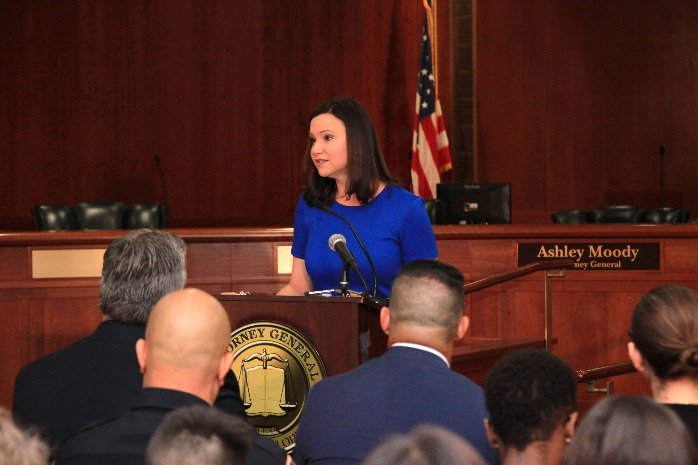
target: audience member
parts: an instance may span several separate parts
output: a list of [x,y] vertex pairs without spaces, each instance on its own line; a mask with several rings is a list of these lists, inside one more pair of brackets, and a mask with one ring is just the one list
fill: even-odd
[[666,285],[655,289],[643,296],[635,308],[632,318],[630,334],[631,340],[628,344],[629,356],[633,364],[649,381],[654,399],[658,402],[668,405],[682,418],[698,444],[698,293],[690,289],[674,285]]
[[[169,294],[159,301],[151,313],[146,328],[145,339],[139,339],[135,347],[138,361],[143,377],[143,388],[134,406],[122,416],[84,429],[66,441],[57,452],[57,465],[115,464],[143,464],[148,441],[164,417],[170,412],[178,408],[192,405],[211,406],[226,375],[230,370],[233,354],[227,351],[231,329],[227,314],[219,302],[208,293],[195,289],[185,289]],[[279,447],[273,446],[278,452],[278,464],[284,464],[286,455]]]
[[423,425],[406,434],[400,434],[392,436],[376,447],[363,461],[361,465],[485,465],[484,461],[473,447],[459,436],[446,429],[432,425]]
[[150,440],[146,452],[145,465],[243,465],[252,443],[253,428],[244,420],[213,409],[196,405],[178,409],[168,414],[160,424]]
[[568,465],[698,465],[698,452],[690,434],[681,420],[672,410],[645,397],[619,396],[612,396],[602,400],[594,406],[580,424],[570,446],[566,450],[563,464]]
[[48,446],[36,435],[20,429],[14,422],[9,412],[0,406],[0,465],[46,465],[48,462]]
[[481,455],[493,461],[495,456],[487,441],[483,421],[487,417],[482,389],[470,380],[448,368],[455,338],[463,338],[468,326],[468,318],[463,315],[464,294],[462,274],[452,266],[433,260],[417,260],[404,266],[392,285],[390,308],[382,307],[380,314],[380,325],[388,335],[388,352],[347,373],[327,378],[313,386],[309,393],[297,435],[294,459],[298,465],[309,463],[320,465],[359,463],[379,442],[392,433],[406,432],[423,423],[432,423],[449,429],[470,442]]
[[490,443],[498,450],[501,464],[540,465],[557,465],[561,463],[566,444],[570,442],[578,415],[576,403],[576,381],[572,369],[560,359],[547,351],[534,349],[527,349],[513,352],[500,359],[492,369],[486,381],[485,388],[486,405],[490,416],[485,422]]
[[[157,301],[169,292],[183,288],[186,280],[185,257],[185,243],[174,234],[155,230],[138,230],[116,239],[107,248],[104,257],[99,294],[99,304],[104,320],[93,334],[64,349],[39,359],[22,369],[16,379],[14,390],[13,413],[20,425],[36,427],[54,448],[77,429],[89,423],[119,416],[134,404],[141,389],[142,378],[133,348],[139,338],[143,337],[149,313]],[[230,371],[216,405],[231,413],[244,414],[236,378]]]

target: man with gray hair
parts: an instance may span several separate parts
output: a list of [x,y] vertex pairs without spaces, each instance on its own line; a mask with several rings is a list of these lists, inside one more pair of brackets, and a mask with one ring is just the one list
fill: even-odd
[[[183,240],[176,235],[163,231],[143,229],[131,232],[114,240],[105,251],[99,293],[99,307],[105,319],[93,334],[59,351],[36,360],[22,369],[15,380],[13,407],[13,413],[19,424],[36,427],[54,448],[75,431],[86,424],[120,415],[132,406],[141,390],[142,378],[134,350],[135,343],[144,336],[146,323],[153,306],[166,294],[183,288],[186,280],[185,256],[186,246]],[[230,413],[243,414],[243,408],[234,374],[230,370],[215,405]]]
[[455,339],[463,338],[470,322],[464,314],[464,277],[456,268],[436,260],[417,260],[404,266],[393,283],[389,307],[382,307],[379,322],[388,336],[388,352],[347,373],[327,378],[311,388],[300,422],[293,459],[299,465],[346,465],[359,463],[378,443],[393,433],[406,433],[419,424],[429,423],[451,430],[469,442],[491,464],[497,460],[487,441],[483,422],[487,415],[482,389],[470,380],[449,369]]

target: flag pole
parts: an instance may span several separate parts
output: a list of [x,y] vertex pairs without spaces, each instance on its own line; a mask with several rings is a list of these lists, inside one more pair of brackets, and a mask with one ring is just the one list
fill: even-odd
[[438,2],[437,0],[431,0],[433,12],[433,16],[432,21],[433,21],[432,42],[433,53],[432,57],[433,63],[433,68],[435,83],[435,94],[438,99],[439,95],[438,62],[438,10],[437,6]]
[[431,48],[431,54],[432,70],[434,77],[434,86],[435,96],[438,100],[439,92],[438,69],[438,47],[437,34],[438,36],[437,27],[437,0],[431,0],[423,0],[423,5],[426,11],[428,30]]

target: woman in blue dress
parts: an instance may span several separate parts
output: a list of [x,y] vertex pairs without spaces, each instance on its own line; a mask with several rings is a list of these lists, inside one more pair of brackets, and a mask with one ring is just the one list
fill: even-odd
[[[290,282],[277,293],[281,295],[301,295],[309,291],[337,289],[345,263],[338,253],[328,246],[328,239],[337,233],[345,237],[348,250],[352,252],[364,281],[353,271],[348,271],[349,289],[373,294],[374,275],[367,254],[375,265],[378,297],[388,297],[392,283],[401,266],[416,259],[432,259],[437,257],[436,241],[422,199],[398,186],[386,167],[373,122],[364,107],[353,98],[339,97],[326,101],[312,113],[309,128],[309,140],[305,150],[305,158],[309,173],[308,182],[296,207],[292,250],[293,262]],[[367,250],[365,254],[352,230],[352,225]]]

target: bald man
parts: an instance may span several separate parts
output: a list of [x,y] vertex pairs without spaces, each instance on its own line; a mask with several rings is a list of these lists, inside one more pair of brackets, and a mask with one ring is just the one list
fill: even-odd
[[[220,303],[208,293],[195,289],[184,289],[168,294],[157,303],[148,320],[144,338],[137,341],[135,348],[138,361],[143,377],[143,389],[135,406],[122,416],[84,429],[66,441],[55,456],[59,465],[98,464],[102,465],[119,464],[143,464],[148,441],[159,424],[168,413],[180,407],[198,405],[207,407],[212,405],[232,364],[233,354],[227,350],[231,329],[228,317]],[[276,459],[265,463],[284,463],[285,454],[277,447],[278,455],[270,448],[268,455]]]
[[358,464],[379,443],[393,433],[406,433],[416,426],[425,423],[441,426],[454,432],[466,440],[491,464],[497,459],[488,443],[483,422],[487,416],[482,389],[470,380],[449,369],[454,341],[463,337],[467,331],[469,320],[463,314],[464,298],[464,276],[454,267],[436,260],[417,260],[404,266],[393,283],[389,307],[382,308],[380,315],[381,326],[388,336],[388,352],[347,373],[327,378],[311,388],[300,422],[293,459],[299,465],[341,465]]

